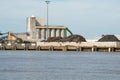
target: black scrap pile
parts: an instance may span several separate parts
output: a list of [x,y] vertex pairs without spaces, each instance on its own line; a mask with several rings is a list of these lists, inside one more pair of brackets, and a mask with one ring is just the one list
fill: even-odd
[[64,38],[60,37],[49,37],[46,42],[58,42],[62,40]]
[[85,38],[83,36],[79,35],[70,35],[72,36],[68,36],[67,41],[72,42],[86,42]]
[[64,38],[60,37],[50,37],[44,42],[86,42],[85,38],[83,36],[79,35],[71,35],[69,36]]
[[116,36],[112,35],[103,35],[101,39],[98,40],[98,42],[110,42],[113,41],[111,42],[115,41],[119,41],[119,40]]
[[2,37],[1,39],[0,37],[0,43],[4,42],[3,41]]
[[6,41],[5,38],[7,37],[0,37],[0,43],[4,43]]

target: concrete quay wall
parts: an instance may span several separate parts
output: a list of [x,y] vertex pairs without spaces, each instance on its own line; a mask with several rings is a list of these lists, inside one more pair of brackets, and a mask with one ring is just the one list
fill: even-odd
[[94,51],[99,52],[120,52],[120,42],[80,42],[78,43],[74,42],[37,42],[37,46],[48,46],[52,48],[52,50],[56,50],[57,47],[57,50],[70,51],[79,51],[92,52],[96,52]]
[[0,50],[36,50],[43,51],[41,50],[48,51],[74,51],[89,52],[120,52],[120,42],[78,42],[80,43],[72,42],[38,42],[30,45],[21,43],[23,44],[19,45],[21,44],[15,45],[9,45],[11,44],[7,45],[0,45]]
[[120,46],[120,42],[78,42],[80,43],[72,42],[37,42],[37,46],[70,46],[83,47],[110,47],[119,48]]

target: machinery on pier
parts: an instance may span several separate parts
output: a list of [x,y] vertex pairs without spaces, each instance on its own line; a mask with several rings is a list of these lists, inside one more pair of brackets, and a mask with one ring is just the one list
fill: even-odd
[[13,43],[18,42],[16,43],[22,42],[22,39],[21,39],[16,36],[15,36],[13,32],[9,31],[10,32],[0,33],[0,35],[3,35],[7,34],[8,35],[0,38],[1,42],[8,43]]

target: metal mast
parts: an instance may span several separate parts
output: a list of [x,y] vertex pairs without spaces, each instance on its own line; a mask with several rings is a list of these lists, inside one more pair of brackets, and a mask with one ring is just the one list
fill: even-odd
[[46,0],[48,1],[45,1],[47,5],[47,20],[46,33],[46,41],[47,39],[49,37],[48,34],[49,36],[48,32],[49,22],[49,17],[48,12],[49,14],[48,6],[49,8],[48,4],[49,6],[50,1]]

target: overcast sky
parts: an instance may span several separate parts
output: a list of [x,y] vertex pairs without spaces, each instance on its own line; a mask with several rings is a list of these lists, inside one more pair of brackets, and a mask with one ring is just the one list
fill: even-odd
[[[75,34],[79,34],[85,37],[86,38],[93,38],[99,36],[100,36],[103,34],[120,34],[120,0],[50,0],[51,2],[49,5],[49,25],[63,25],[67,27]],[[45,0],[0,0],[0,31],[5,32],[9,31],[18,32],[25,32],[26,30],[26,17],[33,15],[37,16],[41,18],[46,21],[46,5]]]

